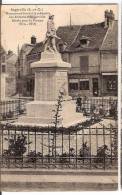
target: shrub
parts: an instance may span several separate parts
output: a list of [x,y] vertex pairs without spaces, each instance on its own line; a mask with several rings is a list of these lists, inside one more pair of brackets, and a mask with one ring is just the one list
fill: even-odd
[[107,145],[103,145],[99,147],[98,146],[97,153],[96,157],[97,157],[95,160],[96,163],[100,163],[104,162],[105,158],[109,157],[110,153],[110,150],[109,150]]
[[87,159],[86,158],[91,156],[90,148],[87,146],[87,142],[83,143],[81,148],[79,152],[79,156],[83,159]]
[[9,156],[16,156],[14,157],[18,156],[20,157],[26,152],[27,148],[27,145],[31,144],[31,142],[29,143],[27,143],[27,137],[24,135],[19,135],[18,134],[17,139],[14,134],[14,137],[9,139],[5,138],[5,141],[6,139],[9,143],[8,150],[5,150],[3,154]]
[[37,161],[38,159],[42,158],[42,154],[39,152],[36,153],[36,151],[30,151],[27,156],[28,158],[27,162],[32,162],[33,163]]

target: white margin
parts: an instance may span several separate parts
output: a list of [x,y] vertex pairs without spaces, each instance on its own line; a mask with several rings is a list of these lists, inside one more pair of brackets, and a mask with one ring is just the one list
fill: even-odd
[[[122,1],[120,0],[2,0],[2,4],[111,4],[116,3],[119,5],[118,22],[119,26],[118,24],[118,190],[120,191],[113,192],[107,192],[103,191],[99,192],[85,192],[87,194],[101,193],[113,195],[117,193],[118,194],[122,193],[120,192],[122,190],[120,182],[121,176],[121,149],[122,151],[121,144],[121,135],[122,113],[121,115],[122,107],[122,97],[121,99],[122,91],[122,75],[121,77],[122,71],[122,61],[121,57],[122,53],[122,47],[121,49],[122,43],[122,38],[121,40],[122,32],[122,24],[121,26],[122,20]],[[49,194],[45,192],[17,192],[17,195],[20,193],[21,193],[24,195],[33,195],[42,193],[41,194],[41,195],[45,194]],[[2,195],[10,195],[14,194],[16,195],[16,192],[2,192]],[[59,192],[50,192],[50,194],[54,195],[54,193],[59,194],[61,193]],[[82,193],[84,194],[84,192],[76,192],[74,193],[79,195]],[[70,192],[63,192],[63,194],[73,194]]]

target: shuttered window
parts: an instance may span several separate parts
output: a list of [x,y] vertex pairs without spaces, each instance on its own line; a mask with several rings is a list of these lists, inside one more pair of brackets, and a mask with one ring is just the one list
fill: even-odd
[[5,73],[6,71],[6,65],[2,65],[2,73]]
[[80,56],[80,71],[84,73],[84,72],[87,73],[88,71],[89,61],[89,57],[87,56]]

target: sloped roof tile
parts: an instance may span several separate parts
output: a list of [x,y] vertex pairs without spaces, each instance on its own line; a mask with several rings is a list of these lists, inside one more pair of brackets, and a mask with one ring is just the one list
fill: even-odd
[[29,55],[36,54],[34,53],[39,53],[43,52],[44,48],[43,42],[38,42],[40,43],[36,43],[32,50],[29,52]]
[[108,31],[101,47],[101,50],[117,50],[118,48],[118,22],[119,21],[115,20],[112,27],[108,29]]
[[[81,26],[79,33],[76,40],[75,41],[68,49],[70,51],[79,51],[86,50],[86,51],[90,49],[92,50],[99,49],[101,46],[103,40],[107,31],[107,28],[104,28],[104,22],[101,23],[86,25]],[[80,39],[84,36],[89,38],[89,44],[85,47],[81,45],[80,44]]]

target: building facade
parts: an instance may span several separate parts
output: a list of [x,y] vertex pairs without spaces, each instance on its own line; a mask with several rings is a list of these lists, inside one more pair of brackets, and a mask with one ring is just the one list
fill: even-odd
[[[79,94],[83,96],[113,96],[117,95],[117,52],[118,54],[117,45],[117,21],[115,21],[113,12],[106,11],[104,21],[100,23],[87,25],[78,25],[62,26],[57,29],[57,34],[61,39],[56,43],[58,49],[61,54],[64,61],[71,63],[71,68],[68,73],[69,87],[69,94],[72,96],[76,96]],[[25,55],[26,61],[22,59],[23,60],[20,64],[21,68],[25,66],[26,71],[24,70],[21,74],[21,80],[25,81],[21,88],[26,92],[22,95],[26,95],[33,96],[34,90],[34,75],[30,67],[30,65],[32,62],[40,60],[41,56],[41,52],[43,52],[43,42],[39,43],[34,42],[36,44],[31,44],[32,46],[30,51]]]
[[16,93],[16,69],[17,55],[10,50],[9,50],[6,57],[6,71],[7,75],[6,80],[6,90],[5,94],[6,92],[6,97],[11,97],[15,95]]
[[2,46],[1,45],[0,52],[0,100],[4,100],[6,96],[6,75],[7,77],[6,70],[6,54],[7,56],[6,52]]
[[35,86],[31,86],[32,80],[33,82],[33,77],[30,66],[31,61],[27,58],[28,55],[31,51],[36,45],[36,38],[37,37],[33,36],[32,35],[30,43],[26,44],[23,44],[21,49],[19,51],[19,47],[18,50],[18,59],[16,64],[16,68],[17,76],[16,74],[17,80],[16,91],[23,96],[33,96],[33,87]]
[[[83,96],[117,96],[117,76],[118,64],[117,60],[118,56],[118,22],[114,19],[114,15],[112,11],[105,11],[105,21],[101,23],[89,25],[85,25],[81,26],[79,31],[76,37],[70,45],[62,53],[63,60],[71,63],[71,69],[69,72],[69,92],[71,96],[75,96],[79,94]],[[106,17],[106,12],[110,13]]]
[[3,47],[1,47],[0,54],[0,62],[1,60],[0,67],[0,99],[3,100],[4,100],[13,96],[16,94],[16,67],[17,55],[13,53],[13,52],[9,50],[8,52],[5,51]]
[[118,68],[118,41],[117,37],[118,31],[118,25],[117,21],[113,21],[112,26],[111,24],[110,28],[109,28],[102,45],[100,50],[101,62],[101,71],[100,69],[101,75],[101,91],[103,95],[107,95],[108,94],[116,96],[117,94],[117,84],[118,76],[117,78]]

